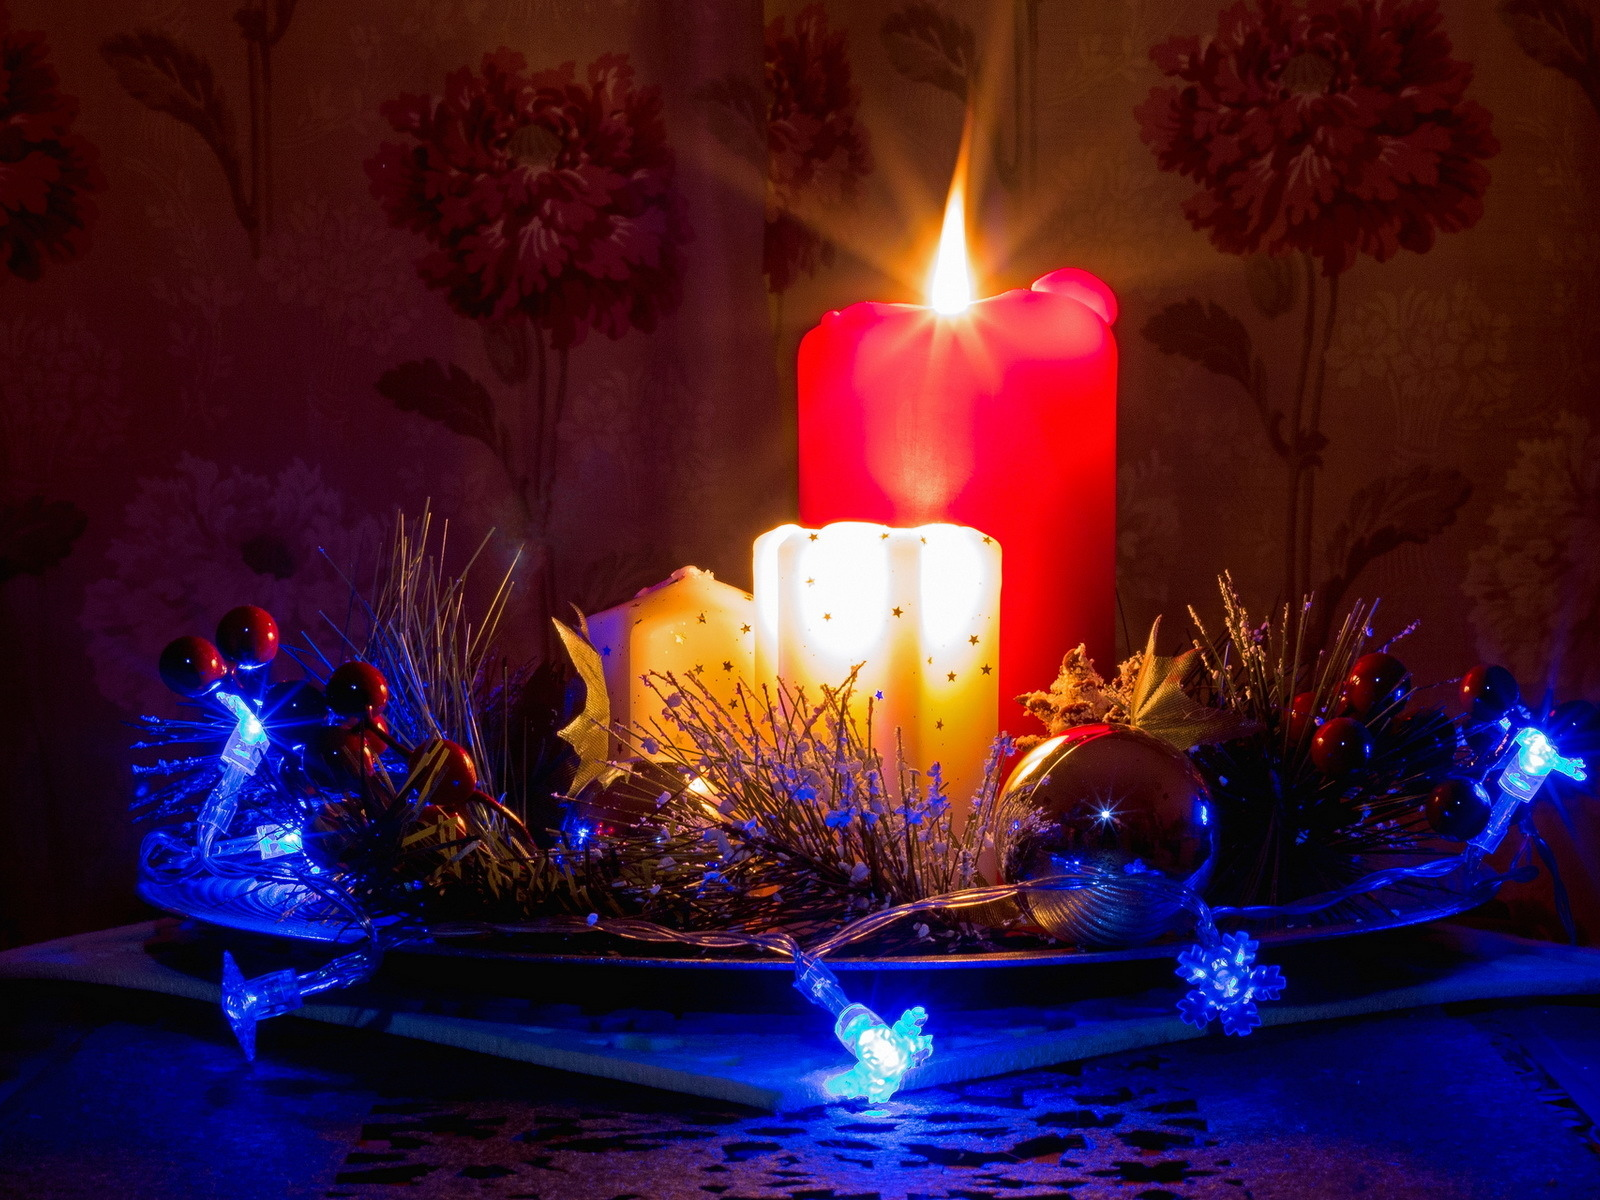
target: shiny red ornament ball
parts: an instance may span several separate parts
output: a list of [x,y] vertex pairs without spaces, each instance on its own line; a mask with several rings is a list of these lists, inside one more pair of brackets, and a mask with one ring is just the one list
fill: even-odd
[[325,691],[328,707],[336,714],[347,717],[358,717],[379,713],[386,707],[389,697],[388,683],[381,671],[369,663],[358,661],[342,663],[327,680]]
[[1298,745],[1303,739],[1308,731],[1316,726],[1315,704],[1316,698],[1314,693],[1308,691],[1297,694],[1292,700],[1287,711],[1288,736],[1291,745]]
[[1443,780],[1435,786],[1424,803],[1424,813],[1433,829],[1444,836],[1459,841],[1467,841],[1476,836],[1486,827],[1491,814],[1491,801],[1482,786],[1470,780],[1454,777]]
[[1351,715],[1366,719],[1405,699],[1411,689],[1411,675],[1400,659],[1386,653],[1377,652],[1365,655],[1356,660],[1344,682],[1343,691]]
[[257,669],[270,663],[279,650],[279,631],[276,621],[268,611],[256,606],[245,605],[229,610],[217,624],[216,643],[223,656],[230,662],[245,670]]
[[1460,697],[1474,721],[1484,723],[1498,721],[1520,701],[1520,690],[1514,676],[1505,668],[1497,665],[1479,664],[1468,671],[1461,681],[1459,691]]
[[161,679],[171,690],[180,695],[193,698],[209,693],[228,673],[217,646],[198,636],[187,635],[175,639],[164,648],[159,657],[158,668]]
[[1364,724],[1352,718],[1340,717],[1329,720],[1319,727],[1312,741],[1310,756],[1317,769],[1328,775],[1343,775],[1366,765],[1371,758],[1373,745],[1370,733]]
[[414,774],[426,761],[435,763],[429,797],[439,804],[451,805],[467,799],[476,790],[478,777],[474,760],[466,748],[448,739],[431,739],[418,745],[408,757],[408,768]]

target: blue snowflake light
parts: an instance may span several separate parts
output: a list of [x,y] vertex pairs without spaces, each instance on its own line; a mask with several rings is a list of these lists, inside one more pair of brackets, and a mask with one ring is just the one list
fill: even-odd
[[[1521,728],[1513,741],[1517,749],[1499,779],[1500,792],[1484,829],[1470,844],[1485,854],[1492,854],[1499,846],[1517,809],[1534,799],[1551,773],[1558,773],[1580,782],[1587,779],[1584,763],[1579,759],[1563,756],[1543,732],[1532,726]],[[1503,723],[1509,730],[1509,721]]]
[[836,1016],[834,1031],[839,1042],[856,1057],[855,1067],[831,1075],[823,1084],[830,1095],[841,1098],[862,1098],[875,1102],[887,1101],[899,1090],[908,1072],[931,1058],[933,1038],[921,1032],[928,1013],[920,1006],[905,1010],[892,1027],[865,1005],[848,1001],[835,975],[822,962],[796,951],[796,988],[811,1001]]
[[920,1006],[906,1010],[891,1027],[869,1008],[858,1003],[849,1005],[838,1017],[835,1026],[836,1037],[857,1059],[857,1066],[829,1077],[825,1085],[830,1094],[843,1098],[863,1098],[875,1102],[887,1101],[900,1088],[908,1071],[932,1055],[932,1037],[921,1032],[928,1013]]
[[1179,954],[1176,974],[1192,986],[1177,1005],[1182,1021],[1202,1029],[1214,1018],[1219,1018],[1225,1034],[1244,1036],[1261,1023],[1256,1001],[1277,999],[1286,983],[1278,966],[1254,966],[1259,943],[1243,932],[1223,936],[1213,945],[1196,945]]

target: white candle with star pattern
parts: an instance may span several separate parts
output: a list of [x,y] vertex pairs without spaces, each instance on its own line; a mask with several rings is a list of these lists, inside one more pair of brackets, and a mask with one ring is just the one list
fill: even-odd
[[[590,640],[601,655],[615,723],[629,725],[648,724],[660,714],[661,700],[642,679],[649,671],[699,677],[722,702],[731,702],[738,683],[752,679],[754,610],[752,597],[742,590],[716,580],[712,573],[689,565],[674,572],[667,580],[639,592],[632,600],[588,617]],[[613,756],[626,755],[629,749],[613,744]]]
[[981,782],[984,762],[997,731],[1001,549],[997,541],[972,528],[940,523],[902,529],[864,522],[839,522],[815,530],[789,524],[761,536],[755,543],[756,681],[780,678],[820,701],[822,686],[837,687],[859,663],[856,712],[864,717],[866,698],[874,697],[872,740],[888,764],[894,762],[895,730],[900,729],[909,764],[923,771],[938,761],[951,799],[966,800]]

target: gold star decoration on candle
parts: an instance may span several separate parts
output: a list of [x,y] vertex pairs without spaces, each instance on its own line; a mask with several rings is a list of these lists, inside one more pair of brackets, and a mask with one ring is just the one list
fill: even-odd
[[740,631],[743,634],[749,634],[752,630],[752,626],[748,624],[742,624]]
[[832,617],[832,613],[824,613],[822,618],[826,621],[831,621]]
[[698,622],[702,624],[706,623],[706,616],[704,612],[699,613],[697,618]]
[[973,645],[977,645],[979,642],[979,638],[976,634],[969,637],[969,644]]
[[731,660],[725,660],[723,663],[723,670],[730,673],[733,669],[733,664]]
[[903,614],[903,609],[900,607],[896,607],[892,609],[892,615],[897,618],[901,617]]
[[809,535],[809,540],[813,542],[817,541],[819,537],[819,533],[814,532]]
[[949,682],[954,682],[956,678],[956,673],[952,671],[947,673],[947,678]]
[[944,722],[940,719],[935,721],[935,729],[942,730],[944,726]]
[[984,664],[981,669],[983,674],[987,675],[991,673],[992,669],[990,665]]
[[686,640],[682,634],[674,633],[674,642],[677,644],[684,644]]

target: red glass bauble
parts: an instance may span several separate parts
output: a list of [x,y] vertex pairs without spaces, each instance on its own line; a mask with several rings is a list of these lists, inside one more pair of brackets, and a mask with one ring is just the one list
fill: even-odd
[[268,665],[277,654],[279,647],[279,631],[275,619],[266,610],[256,606],[245,605],[229,610],[217,624],[216,643],[223,656],[230,662],[243,669],[249,670]]
[[1317,769],[1328,775],[1343,775],[1362,767],[1370,760],[1372,752],[1372,738],[1366,726],[1359,721],[1348,717],[1339,717],[1328,721],[1319,727],[1312,740],[1310,756]]
[[386,707],[389,697],[388,683],[381,671],[369,663],[352,660],[343,664],[334,671],[327,681],[325,692],[329,708],[339,716],[358,717],[379,713]]
[[1488,823],[1492,806],[1487,794],[1481,785],[1466,779],[1454,777],[1443,780],[1435,786],[1424,803],[1424,812],[1432,828],[1444,836],[1459,841],[1467,841],[1479,834]]
[[1386,653],[1377,652],[1362,656],[1354,663],[1343,685],[1343,693],[1351,714],[1365,720],[1404,700],[1411,690],[1411,675],[1400,659]]
[[158,668],[161,679],[173,692],[186,697],[198,697],[209,692],[226,676],[227,668],[217,647],[205,639],[197,636],[187,635],[175,639],[164,648],[159,657]]
[[1484,723],[1498,721],[1520,701],[1520,690],[1514,676],[1505,668],[1497,665],[1479,664],[1468,671],[1461,681],[1459,691],[1460,697],[1475,722]]
[[1297,745],[1316,724],[1314,693],[1308,691],[1297,694],[1290,703],[1287,712],[1287,720],[1289,741],[1291,745]]
[[476,790],[478,775],[472,756],[465,747],[446,739],[431,739],[419,744],[408,757],[408,768],[415,777],[420,768],[428,773],[418,782],[427,798],[444,805],[453,805],[467,799]]

